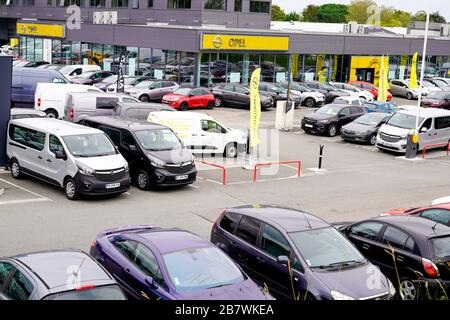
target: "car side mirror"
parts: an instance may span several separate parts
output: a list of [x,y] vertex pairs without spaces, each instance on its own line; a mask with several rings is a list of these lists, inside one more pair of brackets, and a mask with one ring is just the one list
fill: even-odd
[[129,150],[133,152],[136,152],[138,150],[136,145],[129,145]]
[[289,258],[286,256],[278,256],[277,258],[277,262],[287,267],[289,263]]
[[338,118],[342,118],[346,116],[343,114],[338,114]]
[[60,150],[56,151],[55,152],[55,157],[56,159],[67,160],[67,156],[65,152]]
[[145,281],[151,288],[156,289],[158,288],[158,285],[151,276],[146,276],[145,279]]
[[428,130],[428,128],[424,127],[423,126],[420,130],[421,133],[426,133]]

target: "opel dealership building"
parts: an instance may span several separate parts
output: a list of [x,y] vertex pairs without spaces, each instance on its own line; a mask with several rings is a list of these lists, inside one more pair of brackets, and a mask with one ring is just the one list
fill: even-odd
[[[235,82],[248,83],[252,71],[257,67],[261,67],[263,81],[285,81],[291,69],[295,79],[336,81],[363,80],[378,84],[380,60],[383,55],[389,57],[389,79],[409,77],[412,54],[422,51],[424,28],[423,23],[416,23],[408,28],[385,28],[368,25],[348,24],[329,24],[290,22],[271,22],[271,0],[0,0],[0,40],[18,39],[20,58],[37,61],[42,60],[56,64],[98,64],[105,70],[117,70],[120,53],[125,48],[127,53],[127,73],[131,75],[149,75],[162,79],[172,79],[178,82],[205,85],[220,82]],[[426,75],[450,77],[450,41],[448,25],[431,24],[427,56]]]

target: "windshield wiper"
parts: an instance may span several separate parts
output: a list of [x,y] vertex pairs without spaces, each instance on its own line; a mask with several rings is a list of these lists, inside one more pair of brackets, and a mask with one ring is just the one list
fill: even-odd
[[355,264],[360,264],[364,263],[364,260],[350,260],[346,261],[338,262],[330,264],[330,266],[347,266]]

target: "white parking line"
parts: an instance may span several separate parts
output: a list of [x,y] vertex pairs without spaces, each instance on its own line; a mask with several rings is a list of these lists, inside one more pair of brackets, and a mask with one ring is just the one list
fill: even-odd
[[17,203],[26,203],[36,201],[54,201],[44,196],[32,191],[20,186],[6,180],[0,178],[0,181],[2,181],[14,187],[38,197],[37,199],[28,199],[16,200],[12,200],[0,202],[0,205],[6,204]]
[[53,201],[47,198],[32,198],[30,199],[13,200],[7,201],[0,201],[0,205],[5,205],[18,204],[31,203],[38,202],[42,202]]
[[188,187],[195,188],[195,189],[199,189],[199,187],[195,185],[191,184],[189,184]]

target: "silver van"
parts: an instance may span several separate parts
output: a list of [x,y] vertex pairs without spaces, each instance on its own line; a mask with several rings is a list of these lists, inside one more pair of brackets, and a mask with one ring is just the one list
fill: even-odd
[[83,119],[90,116],[102,116],[113,115],[115,106],[117,102],[130,103],[141,103],[138,99],[129,96],[129,95],[113,93],[97,92],[70,92],[66,95],[64,107],[64,120],[77,123]]
[[8,128],[7,145],[7,156],[10,170],[13,177],[17,180],[24,175],[28,175],[60,187],[64,188],[67,198],[74,201],[81,195],[119,194],[128,190],[130,186],[130,179],[128,163],[117,150],[106,134],[99,130],[60,120],[49,118],[29,118],[25,119],[10,120]]

